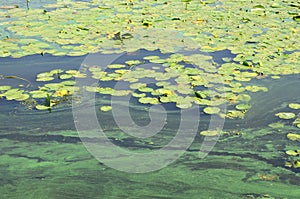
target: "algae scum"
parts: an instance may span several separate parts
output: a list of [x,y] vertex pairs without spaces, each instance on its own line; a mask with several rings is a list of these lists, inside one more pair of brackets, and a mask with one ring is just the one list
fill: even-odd
[[[110,1],[29,1],[0,3],[0,122],[0,140],[1,144],[0,165],[0,196],[6,198],[231,198],[299,198],[300,140],[300,109],[299,86],[300,60],[299,32],[300,4],[296,1],[210,1],[122,1],[118,2]],[[145,154],[162,148],[172,140],[183,122],[198,119],[192,115],[182,119],[180,114],[184,111],[195,110],[199,111],[199,127],[186,127],[186,138],[182,135],[182,142],[186,141],[193,130],[197,131],[193,142],[181,157],[161,170],[138,174],[117,171],[98,161],[85,147],[81,141],[94,142],[90,137],[79,137],[74,124],[78,121],[71,109],[93,104],[95,116],[111,143],[127,150]],[[131,122],[119,127],[114,114],[114,103],[121,107],[129,107],[130,118],[143,130],[137,134],[135,126]],[[147,127],[156,118],[149,114],[154,106],[162,106],[166,111],[154,109],[154,116],[167,115],[159,133],[152,136],[147,136],[152,129]],[[200,159],[202,153],[201,144],[206,139],[219,139],[208,156]],[[107,151],[107,157],[118,160],[113,151]],[[128,118],[125,112],[118,111],[118,118]],[[88,107],[82,111],[83,116],[90,116]],[[91,125],[87,132],[96,130]],[[83,94],[93,97],[87,99]]]

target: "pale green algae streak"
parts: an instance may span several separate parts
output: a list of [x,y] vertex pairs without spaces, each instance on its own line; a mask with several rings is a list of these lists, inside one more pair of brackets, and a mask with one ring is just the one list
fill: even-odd
[[[277,136],[284,138],[282,132],[269,129],[258,130],[250,129],[239,132],[230,131],[223,135],[215,148],[206,159],[199,159],[199,142],[194,143],[184,155],[174,163],[161,170],[144,174],[132,174],[116,171],[101,164],[89,154],[81,143],[76,131],[68,131],[47,132],[41,133],[37,132],[30,135],[26,132],[19,131],[17,136],[1,133],[0,148],[1,183],[0,192],[2,197],[7,198],[125,198],[206,198],[223,198],[227,199],[250,198],[283,198],[296,199],[299,195],[300,175],[287,169],[281,164],[273,160],[281,156],[277,151],[288,140],[282,139],[279,143],[266,142],[270,137]],[[145,151],[160,146],[159,139],[152,142],[134,142],[135,148],[130,149]],[[108,136],[118,144],[131,141],[117,130],[108,132]],[[143,145],[144,149],[137,149]]]

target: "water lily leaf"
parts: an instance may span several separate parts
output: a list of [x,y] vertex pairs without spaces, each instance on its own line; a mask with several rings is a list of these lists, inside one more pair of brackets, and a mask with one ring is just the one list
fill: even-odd
[[238,104],[237,106],[236,104],[236,109],[241,110],[247,110],[251,108],[251,105],[249,104]]
[[139,98],[139,102],[143,104],[159,104],[159,102],[157,98],[147,97],[141,97],[143,98]]
[[132,96],[138,98],[142,98],[146,96],[146,94],[144,93],[139,93],[141,94],[137,93],[132,93]]
[[0,86],[0,91],[5,91],[11,89],[11,86]]
[[32,98],[46,98],[47,96],[47,94],[50,94],[48,92],[40,90],[33,90],[35,91],[30,91],[29,94],[30,94]]
[[291,103],[287,106],[289,106],[289,108],[296,109],[300,109],[300,104],[296,103]]
[[54,94],[53,96],[56,97],[63,97],[70,94],[69,90],[62,89],[64,90],[57,90]]
[[137,89],[141,92],[152,92],[153,90],[153,88],[147,87],[145,86],[141,86],[143,87],[140,87]]
[[112,109],[112,107],[110,106],[101,106],[100,109],[101,111],[106,112],[113,110]]
[[277,116],[282,119],[291,119],[295,117],[296,115],[294,113],[288,112],[283,112],[275,114]]
[[220,131],[218,130],[207,130],[200,132],[200,135],[207,136],[219,136],[220,135]]
[[111,64],[106,67],[113,69],[125,68],[126,66],[122,64]]
[[48,110],[52,108],[50,106],[40,105],[36,105],[35,109],[36,108],[38,110]]
[[300,150],[290,150],[286,151],[286,154],[292,156],[300,156]]
[[130,60],[125,62],[128,66],[137,65],[141,63],[141,61],[139,60]]
[[69,79],[73,77],[73,75],[69,74],[63,74],[58,77],[61,79]]
[[23,93],[24,91],[25,90],[16,89],[18,88],[14,88],[9,90],[8,90],[5,92],[1,94],[0,93],[0,97],[3,96],[5,96],[7,100],[13,100],[22,101],[28,99],[30,96],[27,94]]
[[287,138],[293,141],[300,141],[300,134],[288,133],[287,136]]
[[207,114],[216,114],[220,112],[220,108],[216,107],[207,107],[202,110]]
[[243,111],[231,110],[229,110],[226,115],[226,117],[232,119],[236,118],[240,118],[243,119],[245,114]]
[[44,82],[54,80],[54,77],[48,76],[50,77],[39,77],[35,80],[38,81]]

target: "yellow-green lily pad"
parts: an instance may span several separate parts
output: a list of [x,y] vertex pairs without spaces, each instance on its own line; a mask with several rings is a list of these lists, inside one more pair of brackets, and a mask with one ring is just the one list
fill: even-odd
[[287,106],[289,106],[289,108],[296,109],[300,109],[300,104],[298,103],[291,103]]
[[104,112],[108,112],[108,111],[112,110],[112,107],[110,106],[102,106],[101,105],[100,110]]
[[206,107],[206,109],[205,107],[203,111],[207,114],[216,114],[220,112],[220,108],[216,107]]
[[220,135],[220,131],[218,130],[207,130],[200,132],[200,135],[207,136],[219,136]]
[[300,134],[288,133],[287,136],[287,138],[293,141],[300,141]]
[[296,115],[294,113],[290,112],[283,112],[275,114],[277,116],[282,119],[291,119],[295,117]]

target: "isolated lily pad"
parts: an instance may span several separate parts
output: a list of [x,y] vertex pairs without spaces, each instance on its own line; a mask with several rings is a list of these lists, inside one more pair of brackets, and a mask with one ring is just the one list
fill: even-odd
[[291,119],[295,117],[296,115],[294,113],[290,112],[283,112],[275,114],[277,116],[282,119]]
[[287,138],[293,141],[300,141],[300,134],[288,133],[287,136]]
[[238,104],[237,106],[236,104],[236,109],[241,110],[247,110],[251,108],[251,105],[249,104]]
[[36,105],[36,109],[39,110],[48,110],[52,108],[50,106],[40,105]]
[[101,105],[100,110],[104,112],[108,112],[108,111],[112,110],[112,107],[110,106],[102,106]]
[[220,108],[216,107],[206,107],[206,109],[205,107],[203,111],[207,114],[216,114],[220,112]]
[[200,135],[207,136],[219,136],[220,135],[220,131],[218,130],[207,130],[200,132]]
[[300,109],[300,104],[296,103],[291,103],[287,106],[289,106],[289,108],[296,109]]

